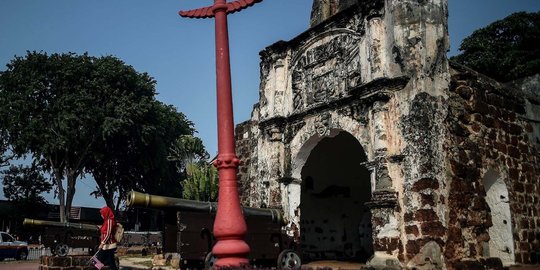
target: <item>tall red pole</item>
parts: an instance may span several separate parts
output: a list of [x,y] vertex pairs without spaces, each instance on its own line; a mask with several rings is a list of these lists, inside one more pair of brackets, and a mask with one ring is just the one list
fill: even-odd
[[180,15],[184,17],[197,18],[204,18],[215,17],[216,66],[217,90],[218,151],[218,155],[214,164],[219,172],[219,184],[218,207],[213,229],[213,233],[217,241],[212,251],[217,258],[215,268],[246,266],[249,262],[247,257],[251,249],[244,240],[247,228],[241,209],[238,192],[236,175],[240,161],[237,157],[235,152],[234,129],[229,51],[227,14],[238,11],[263,0],[241,0],[229,3],[224,0],[216,0],[212,6],[189,11],[181,11]]

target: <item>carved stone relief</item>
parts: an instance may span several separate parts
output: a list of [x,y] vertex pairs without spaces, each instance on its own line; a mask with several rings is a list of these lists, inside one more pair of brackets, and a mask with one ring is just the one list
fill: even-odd
[[331,36],[329,41],[321,44],[316,42],[310,47],[300,52],[295,58],[293,62],[292,73],[293,111],[297,112],[314,107],[320,104],[346,96],[348,90],[357,86],[360,84],[359,53],[358,45],[360,37],[354,34],[342,33],[337,35]]

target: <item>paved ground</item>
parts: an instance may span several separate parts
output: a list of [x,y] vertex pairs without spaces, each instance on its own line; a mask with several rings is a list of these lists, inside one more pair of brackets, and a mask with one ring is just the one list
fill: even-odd
[[120,269],[123,270],[130,270],[155,269],[168,270],[172,270],[175,268],[162,266],[152,268],[147,265],[151,265],[153,259],[151,255],[147,257],[122,257],[120,260]]
[[318,261],[312,262],[302,265],[303,268],[310,268],[315,269],[322,268],[336,270],[354,270],[361,269],[361,267],[365,265],[363,264],[350,262],[346,262],[334,261],[329,260],[327,261]]
[[[329,260],[327,261],[321,261],[311,262],[306,264],[301,267],[304,269],[321,269],[344,270],[356,270],[360,269],[364,264],[348,262],[333,261]],[[144,266],[140,263],[150,262],[153,260],[149,258],[141,258],[133,257],[131,258],[124,258],[120,261],[120,265],[122,270],[132,270],[152,269]],[[540,270],[540,265],[514,266],[509,268],[509,270]],[[171,267],[163,267],[159,268],[153,268],[155,269],[170,270],[174,269]]]
[[39,266],[39,265],[38,261],[33,261],[31,262],[4,262],[0,263],[0,269],[3,270],[37,270]]
[[[316,262],[312,262],[302,266],[305,268],[310,268],[314,269],[321,268],[336,270],[356,270],[361,268],[362,264],[345,262],[331,261],[318,261]],[[143,270],[152,269],[146,265],[152,262],[152,259],[148,257],[143,258],[134,257],[120,259],[120,270]],[[12,261],[8,260],[0,263],[0,270],[37,270],[39,265],[37,260],[21,262],[22,261]],[[509,268],[509,270],[540,270],[540,265],[529,266],[514,266]],[[154,269],[171,270],[174,268],[168,267],[163,267],[159,268],[152,268]]]

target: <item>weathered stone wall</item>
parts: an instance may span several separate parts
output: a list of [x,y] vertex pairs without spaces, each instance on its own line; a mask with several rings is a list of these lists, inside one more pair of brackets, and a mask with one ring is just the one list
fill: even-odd
[[[444,255],[449,262],[454,263],[464,259],[475,259],[493,256],[492,242],[508,233],[507,239],[513,240],[503,245],[504,252],[498,255],[507,265],[514,257],[516,263],[538,263],[538,254],[540,250],[540,144],[532,140],[533,127],[540,119],[532,119],[533,115],[526,110],[527,106],[531,107],[531,101],[539,105],[538,100],[528,100],[527,96],[510,88],[505,88],[496,82],[455,64],[453,72],[449,98],[450,110],[446,123],[450,135],[445,143],[449,164],[447,173],[451,178],[447,184],[450,192],[447,204],[448,234]],[[495,228],[498,217],[493,215],[499,209],[490,209],[486,195],[486,179],[496,173],[505,184],[508,194],[506,198],[502,192],[498,197],[507,203],[511,212],[511,219],[498,220],[510,226],[509,231],[499,231],[496,236],[488,230]],[[540,112],[540,106],[529,110]]]
[[[97,268],[91,264],[90,265],[90,260],[92,256],[68,256],[64,257],[52,256],[41,256],[38,269],[41,270],[92,270]],[[105,266],[100,269],[109,270],[110,268],[109,266]]]
[[[238,186],[241,204],[244,205],[253,205],[251,201],[260,201],[259,196],[260,193],[256,187],[252,186],[253,181],[249,181],[256,171],[257,173],[257,160],[258,156],[257,149],[257,139],[259,134],[258,125],[251,121],[246,121],[236,126],[235,131],[235,136],[236,150],[238,157],[241,161],[237,176],[239,180]],[[256,207],[264,207],[264,205],[256,205]]]
[[[359,141],[367,160],[363,165],[371,172],[370,179],[362,179],[371,183],[371,197],[366,205],[370,208],[372,219],[374,265],[379,264],[396,266],[413,258],[419,253],[429,254],[417,259],[425,264],[425,256],[442,268],[439,257],[444,236],[441,232],[445,206],[437,199],[446,197],[444,188],[445,176],[440,175],[444,167],[442,121],[446,108],[444,100],[448,85],[448,68],[445,55],[448,46],[446,32],[446,1],[433,1],[377,0],[362,1],[322,22],[291,41],[277,43],[261,51],[261,77],[260,98],[250,122],[242,124],[237,130],[240,155],[246,157],[240,172],[243,183],[249,183],[248,195],[251,206],[282,207],[289,222],[288,228],[292,235],[298,235],[301,221],[301,203],[301,195],[305,186],[302,170],[316,145],[325,138],[332,138],[341,132],[347,132]],[[417,210],[425,215],[421,217],[425,224],[416,225],[421,235],[405,232],[406,218]],[[405,251],[405,245],[421,238],[435,243],[439,253],[421,250],[425,245]],[[442,188],[420,196],[419,188],[426,179],[432,179]],[[426,195],[434,197],[429,209],[422,205]],[[414,217],[406,224],[417,224]],[[256,136],[256,145],[249,136]]]
[[312,27],[328,19],[332,16],[341,11],[342,11],[355,4],[356,0],[314,0],[311,14],[310,25]]
[[[446,56],[448,47],[447,24],[447,0],[377,0],[363,1],[325,20],[288,42],[277,42],[261,52],[261,74],[260,99],[249,121],[238,126],[236,132],[239,155],[243,162],[239,172],[244,203],[259,207],[282,207],[289,222],[286,229],[300,241],[299,233],[332,231],[335,240],[339,234],[333,227],[342,226],[335,220],[326,224],[324,219],[302,220],[302,208],[313,215],[320,200],[304,196],[311,192],[319,195],[322,190],[310,189],[304,169],[315,148],[323,141],[347,133],[357,140],[362,149],[342,156],[366,157],[362,165],[370,172],[357,177],[350,173],[344,176],[370,183],[371,198],[358,198],[371,212],[373,256],[370,265],[385,268],[451,269],[486,264],[493,265],[534,262],[539,248],[540,103],[537,98],[517,94],[473,72],[457,66],[450,72]],[[319,161],[311,171],[324,178],[323,190],[331,186],[333,174],[319,171],[327,164]],[[326,246],[341,247],[328,239],[321,239]],[[315,243],[318,235],[303,238]],[[497,255],[500,259],[484,259]],[[320,252],[315,248],[311,248],[313,254]],[[313,155],[321,160],[325,155]]]
[[444,157],[442,145],[446,138],[443,125],[446,108],[445,101],[442,97],[436,97],[424,92],[415,96],[410,105],[410,111],[400,124],[407,144],[404,151],[403,169],[405,176],[405,181],[400,189],[403,195],[403,229],[405,233],[405,251],[399,259],[406,262],[409,267],[424,267],[428,269],[445,269],[445,264],[441,257],[445,242],[446,231],[445,216],[448,209],[445,203],[448,197],[445,184],[446,178],[444,171]]

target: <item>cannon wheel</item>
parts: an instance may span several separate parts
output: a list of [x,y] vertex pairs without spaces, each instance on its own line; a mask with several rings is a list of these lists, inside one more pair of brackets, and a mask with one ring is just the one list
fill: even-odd
[[296,270],[301,269],[301,260],[298,254],[292,250],[283,250],[279,255],[277,261],[277,268],[283,270]]
[[28,251],[24,250],[22,250],[17,253],[16,261],[17,260],[27,260],[28,255]]
[[212,252],[210,252],[206,255],[205,259],[204,264],[205,262],[205,268],[203,269],[213,269],[215,263],[217,259]]
[[54,247],[55,253],[57,255],[61,257],[64,257],[68,255],[69,251],[69,246],[66,244],[60,243]]

